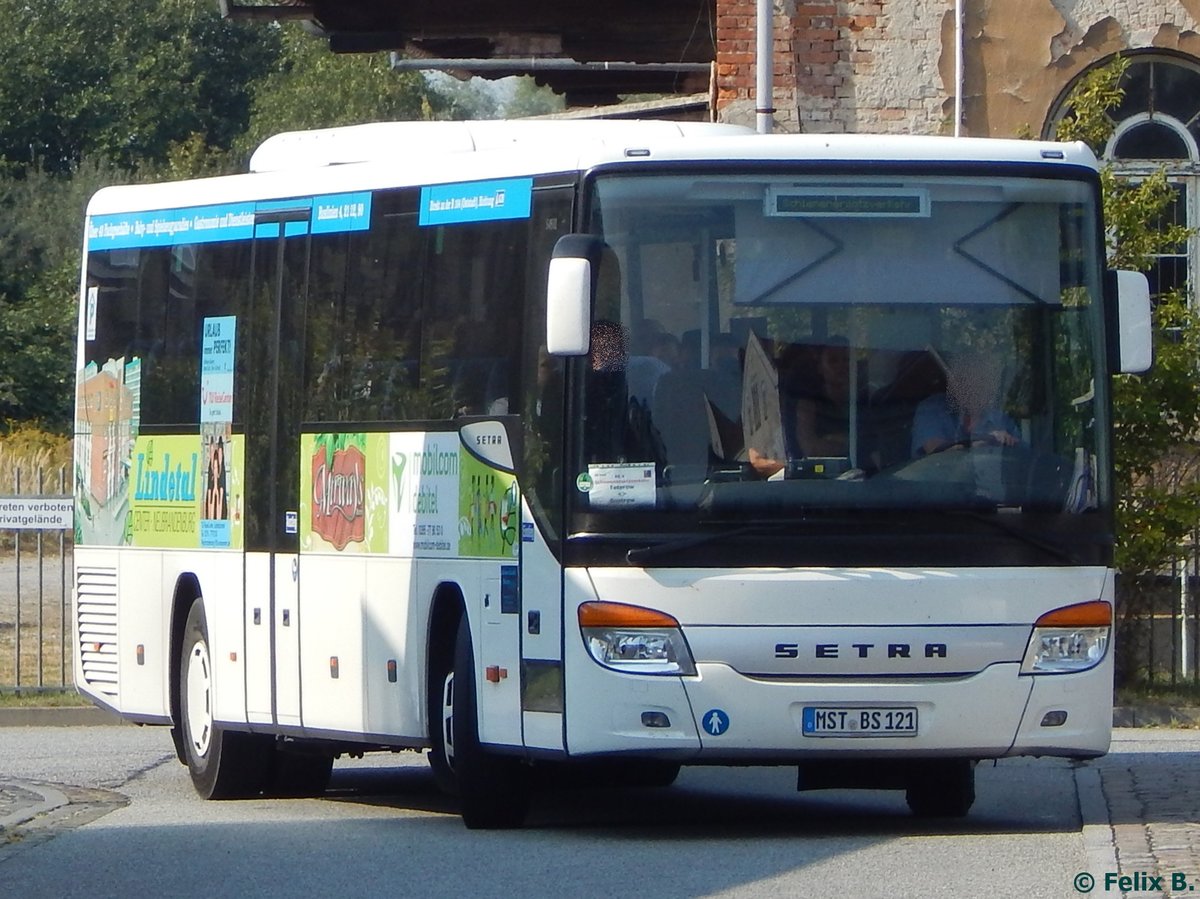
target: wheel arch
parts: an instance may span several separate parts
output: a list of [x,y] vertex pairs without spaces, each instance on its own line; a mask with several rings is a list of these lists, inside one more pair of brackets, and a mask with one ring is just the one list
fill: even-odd
[[[430,675],[448,668],[452,661],[459,622],[467,616],[465,598],[460,586],[453,582],[442,582],[435,588],[431,604],[425,650],[425,660],[426,696],[430,694],[431,686]],[[432,727],[432,721],[426,721],[427,730]]]

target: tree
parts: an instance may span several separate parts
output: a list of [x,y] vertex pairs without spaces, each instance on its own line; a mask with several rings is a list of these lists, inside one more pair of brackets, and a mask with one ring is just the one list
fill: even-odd
[[534,77],[530,76],[517,77],[512,95],[503,108],[503,117],[512,118],[550,114],[563,111],[565,107],[565,98],[546,86],[538,86]]
[[[1155,297],[1154,316],[1155,365],[1146,375],[1118,375],[1114,380],[1114,462],[1117,532],[1116,567],[1127,578],[1120,591],[1118,608],[1124,636],[1118,640],[1118,677],[1129,678],[1134,672],[1138,630],[1126,627],[1145,613],[1154,591],[1141,582],[1141,576],[1158,574],[1183,556],[1185,544],[1200,522],[1200,454],[1195,445],[1200,429],[1200,392],[1196,387],[1200,354],[1200,318],[1189,298],[1190,289]],[[1193,234],[1184,227],[1164,224],[1164,214],[1175,196],[1163,169],[1136,183],[1120,177],[1107,165],[1101,174],[1109,241],[1109,264],[1114,268],[1147,270],[1158,253],[1177,251]],[[1128,64],[1121,59],[1088,75],[1071,96],[1072,111],[1059,127],[1059,138],[1083,140],[1096,150],[1106,143],[1116,127],[1108,114],[1122,99],[1121,81]]]
[[84,163],[69,177],[54,175],[36,167],[17,176],[0,176],[0,361],[0,420],[38,421],[54,430],[65,430],[69,422],[74,369],[76,297],[78,290],[82,224],[87,200],[95,190],[124,176],[107,163]]
[[165,160],[169,146],[199,132],[208,146],[226,148],[248,125],[252,86],[279,56],[276,32],[223,20],[211,0],[0,0],[5,29],[0,30],[0,120],[6,124],[0,136],[0,157],[12,166],[39,165],[51,173],[67,173],[86,156],[102,156],[130,170],[143,162]]
[[246,155],[269,136],[285,131],[333,127],[373,121],[426,119],[434,117],[445,104],[417,72],[399,73],[391,70],[388,53],[339,55],[331,52],[326,44],[293,24],[272,28],[280,38],[282,51],[274,67],[255,88],[249,127],[236,141],[237,148]]

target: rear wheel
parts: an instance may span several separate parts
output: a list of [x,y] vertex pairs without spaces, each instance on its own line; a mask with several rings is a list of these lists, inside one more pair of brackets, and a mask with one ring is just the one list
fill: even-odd
[[928,769],[915,774],[909,782],[906,793],[907,804],[915,816],[928,818],[937,817],[965,817],[975,801],[974,764],[968,759],[955,759],[930,765]]
[[490,753],[479,741],[474,659],[468,623],[465,616],[460,622],[456,639],[453,666],[443,682],[442,759],[453,773],[458,789],[464,823],[470,829],[519,827],[523,822],[529,807],[529,770],[520,759]]
[[273,738],[262,735],[226,731],[215,722],[213,717],[214,681],[203,602],[197,598],[191,606],[186,621],[180,655],[179,702],[183,753],[196,791],[206,799],[243,798],[259,794],[265,785],[273,753]]
[[453,719],[454,697],[454,672],[452,647],[447,647],[431,659],[427,703],[431,748],[428,754],[428,760],[436,782],[443,792],[453,796],[458,796],[458,785],[454,768]]

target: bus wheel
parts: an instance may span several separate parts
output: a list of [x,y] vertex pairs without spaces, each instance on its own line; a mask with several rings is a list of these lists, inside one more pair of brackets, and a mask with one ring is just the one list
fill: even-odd
[[455,647],[453,670],[447,681],[448,720],[447,761],[451,764],[457,782],[463,820],[469,829],[519,827],[528,812],[530,787],[527,766],[519,759],[490,753],[479,743],[474,661],[468,620],[464,616],[460,622]]
[[442,650],[440,656],[431,660],[427,704],[431,748],[428,754],[428,760],[436,783],[443,792],[453,796],[458,796],[458,786],[454,765],[454,737],[453,732],[454,684],[455,679],[453,661],[450,651]]
[[965,817],[975,801],[974,764],[968,759],[955,759],[932,764],[928,768],[913,776],[908,785],[906,795],[907,804],[915,816],[924,818],[943,817]]
[[226,731],[213,721],[213,674],[203,602],[196,598],[187,616],[180,655],[179,703],[184,754],[195,789],[205,799],[241,798],[256,795],[264,786],[273,751],[272,737]]

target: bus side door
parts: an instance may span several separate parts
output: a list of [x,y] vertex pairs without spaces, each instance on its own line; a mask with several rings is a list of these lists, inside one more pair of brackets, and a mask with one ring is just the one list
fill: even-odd
[[299,622],[297,612],[299,569],[298,542],[299,496],[299,379],[296,375],[302,363],[303,315],[307,285],[308,227],[312,206],[299,203],[295,208],[277,209],[256,214],[247,353],[248,377],[243,378],[246,440],[245,489],[246,594],[245,598],[247,713],[251,723],[300,726]]

